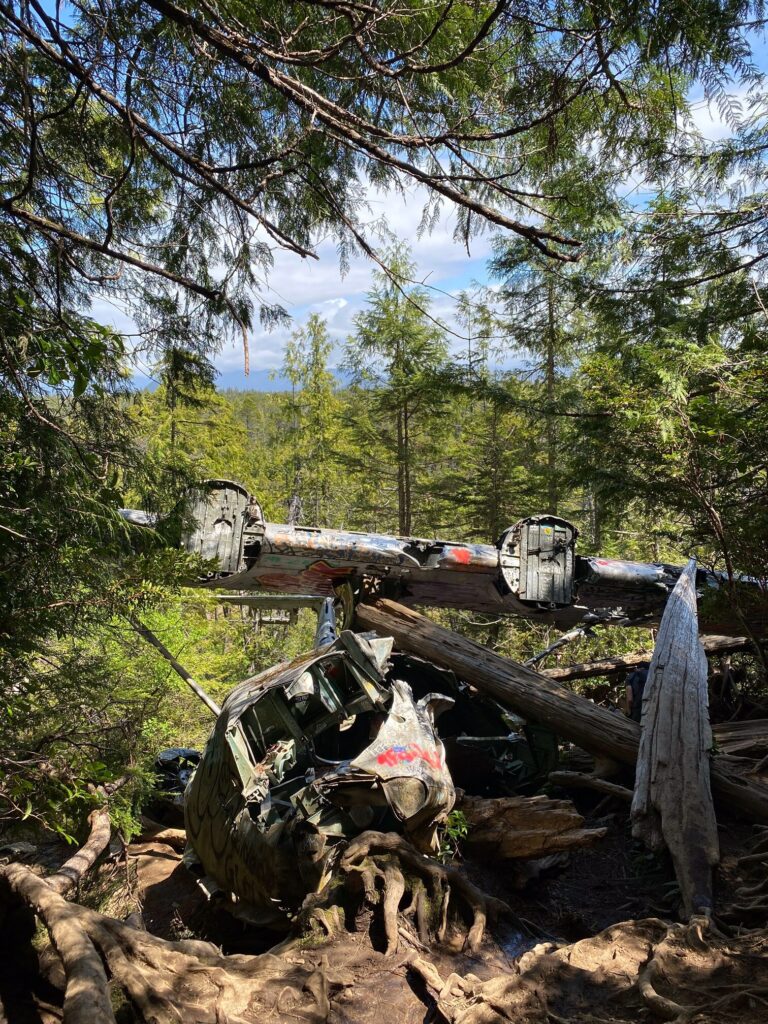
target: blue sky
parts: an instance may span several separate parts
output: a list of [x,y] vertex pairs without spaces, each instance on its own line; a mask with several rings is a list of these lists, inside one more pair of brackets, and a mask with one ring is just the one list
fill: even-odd
[[[227,344],[214,360],[219,376],[216,383],[219,388],[279,390],[286,382],[271,378],[281,365],[284,346],[292,331],[305,322],[311,313],[318,313],[326,320],[335,348],[332,364],[339,362],[344,341],[354,329],[354,316],[362,309],[373,282],[374,263],[362,256],[352,260],[347,275],[341,276],[335,241],[329,238],[317,243],[318,260],[303,260],[290,252],[274,251],[275,264],[269,276],[268,301],[280,303],[293,318],[290,326],[267,332],[257,326],[250,338],[250,375],[245,377],[242,344]],[[426,199],[425,190],[417,188],[403,196],[373,192],[367,197],[369,211],[360,218],[375,223],[385,219],[389,230],[396,238],[408,241],[417,267],[416,277],[431,290],[433,304],[431,313],[450,326],[454,325],[455,293],[487,278],[487,261],[490,254],[490,234],[472,240],[469,256],[464,245],[454,241],[455,213],[447,204],[434,231],[419,237],[417,229]],[[130,332],[134,326],[117,307],[101,302],[92,309],[97,318],[114,325],[117,329]],[[153,386],[146,364],[138,361],[135,378],[138,386]],[[454,339],[456,347],[463,347],[459,339]]]

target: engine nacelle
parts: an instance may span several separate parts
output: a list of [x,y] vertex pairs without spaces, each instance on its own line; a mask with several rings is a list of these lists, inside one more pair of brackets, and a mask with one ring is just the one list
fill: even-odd
[[521,520],[502,534],[498,543],[502,585],[522,603],[536,607],[550,609],[570,606],[574,601],[575,571],[575,546],[578,530],[572,523],[553,515],[536,515]]
[[214,560],[218,565],[218,571],[210,571],[206,579],[197,582],[211,582],[243,572],[258,551],[264,532],[264,519],[260,505],[240,484],[230,481],[217,480],[205,482],[189,493],[189,527],[182,532],[181,544],[186,551],[198,554],[206,560]]

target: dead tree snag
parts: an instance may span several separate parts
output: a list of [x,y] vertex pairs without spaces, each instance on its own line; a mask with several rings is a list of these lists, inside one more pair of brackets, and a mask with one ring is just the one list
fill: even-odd
[[634,797],[631,811],[633,835],[652,849],[669,848],[680,887],[686,916],[712,910],[712,869],[719,861],[719,844],[710,784],[710,761],[713,738],[708,715],[706,656],[699,640],[696,595],[696,561],[692,558],[670,596],[661,622],[644,695]]

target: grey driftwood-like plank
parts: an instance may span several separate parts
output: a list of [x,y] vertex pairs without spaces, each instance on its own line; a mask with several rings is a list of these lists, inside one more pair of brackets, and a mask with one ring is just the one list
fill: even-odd
[[710,781],[712,734],[708,712],[707,659],[698,634],[695,559],[691,559],[669,598],[660,625],[643,698],[640,741],[631,814],[633,835],[653,850],[666,847],[671,854],[686,916],[711,911],[713,904],[712,869],[719,861],[719,844]]

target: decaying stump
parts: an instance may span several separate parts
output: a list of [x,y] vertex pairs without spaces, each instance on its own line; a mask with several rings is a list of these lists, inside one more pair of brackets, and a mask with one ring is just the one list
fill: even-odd
[[[529,720],[547,725],[561,736],[590,751],[608,756],[623,764],[635,765],[639,741],[639,726],[622,715],[596,705],[546,676],[492,652],[486,647],[436,624],[420,613],[387,599],[378,599],[357,608],[357,622],[362,628],[376,630],[381,636],[393,636],[398,649],[415,654],[456,672],[460,677]],[[712,789],[725,808],[732,813],[739,813],[756,822],[768,823],[768,786],[737,774],[724,759],[716,756],[712,762]]]
[[644,693],[640,741],[631,814],[633,835],[653,850],[666,846],[672,857],[686,915],[709,912],[712,907],[712,869],[719,861],[719,842],[710,785],[710,763],[712,736],[708,713],[707,660],[699,640],[696,595],[696,561],[692,558],[678,581],[664,611]]
[[545,796],[519,797],[479,798],[465,795],[458,805],[471,828],[463,844],[468,853],[505,859],[532,859],[584,846],[605,836],[607,828],[588,829],[583,827],[584,819],[569,800],[552,799]]

